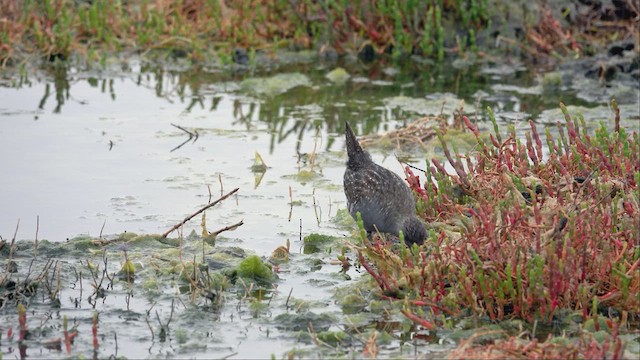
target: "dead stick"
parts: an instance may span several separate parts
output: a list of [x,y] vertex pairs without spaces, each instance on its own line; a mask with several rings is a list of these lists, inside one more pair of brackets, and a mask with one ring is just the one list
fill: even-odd
[[243,220],[241,220],[241,221],[235,224],[231,225],[210,233],[210,235],[216,236],[225,231],[234,230],[238,227],[244,225]]
[[292,287],[287,298],[285,305],[285,309],[288,309],[288,305],[293,289]]
[[34,258],[37,258],[38,246],[38,242],[39,224],[39,215],[37,215],[37,220],[35,237],[34,250]]
[[8,275],[10,272],[9,270],[11,265],[14,251],[15,247],[14,248],[16,238],[20,223],[20,219],[18,219],[15,231],[13,237],[11,241],[9,253],[9,257],[7,262],[7,266],[6,271]]
[[172,232],[180,227],[197,215],[201,213],[211,207],[215,205],[224,200],[239,190],[239,188],[235,188],[235,189],[221,197],[212,203],[205,206],[194,213],[188,216],[182,221],[174,226],[163,234],[162,237],[165,238]]
[[186,129],[178,125],[171,123],[171,125],[181,130],[189,135],[190,139],[195,136],[194,133],[193,133]]
[[106,219],[105,219],[101,228],[99,235],[99,239],[102,239],[102,236],[104,228],[106,224]]

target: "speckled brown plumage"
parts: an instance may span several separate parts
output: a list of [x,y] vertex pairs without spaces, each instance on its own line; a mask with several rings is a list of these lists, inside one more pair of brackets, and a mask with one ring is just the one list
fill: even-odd
[[381,232],[397,235],[401,229],[408,244],[416,243],[422,244],[427,235],[423,224],[415,214],[415,201],[409,188],[399,176],[391,171],[373,162],[369,153],[362,149],[355,136],[349,124],[345,122],[346,126],[345,134],[348,157],[347,165],[343,180],[348,209],[352,217],[356,220],[356,213],[360,212],[366,232],[375,232],[376,227]]

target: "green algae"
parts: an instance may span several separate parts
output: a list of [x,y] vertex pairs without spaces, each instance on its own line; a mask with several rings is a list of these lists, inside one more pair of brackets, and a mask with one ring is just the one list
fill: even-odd
[[338,303],[341,307],[344,314],[356,314],[365,310],[368,305],[368,301],[361,295],[356,293],[353,293],[339,298]]
[[[340,239],[333,236],[318,234],[313,233],[304,237],[303,242],[303,254],[310,254],[317,253],[324,250],[330,245]],[[313,267],[315,267],[319,264],[315,263]]]
[[275,281],[276,277],[272,270],[270,266],[266,265],[257,255],[252,255],[241,261],[237,269],[237,275],[242,278],[250,279],[256,281],[260,283],[270,283]]
[[604,316],[598,316],[597,318],[597,322],[592,318],[587,319],[583,325],[583,329],[590,332],[595,333],[599,331],[604,331],[608,334],[610,332],[610,328]]
[[305,236],[303,240],[304,244],[315,245],[321,245],[329,243],[334,241],[337,239],[336,237],[327,235],[312,233],[312,234]]
[[469,104],[465,104],[465,101],[450,94],[442,94],[439,97],[430,99],[410,97],[402,95],[398,96],[385,98],[384,101],[385,105],[391,109],[401,109],[405,111],[425,116],[429,115],[452,114],[461,107],[464,109],[464,113],[468,113],[472,114],[477,111],[473,105]]
[[125,233],[128,235],[125,237],[121,237],[122,240],[126,242],[128,247],[149,248],[157,248],[158,245],[165,245],[173,247],[179,246],[179,239],[170,238],[166,238],[159,234],[148,234],[139,235],[131,233]]
[[305,313],[309,311],[313,304],[308,301],[301,299],[293,297],[289,297],[289,309],[291,309],[298,313]]
[[133,278],[131,277],[135,276],[136,271],[136,267],[134,263],[129,259],[127,258],[122,265],[119,275],[124,276],[128,279]]
[[542,86],[543,92],[548,93],[555,92],[561,89],[562,81],[562,75],[558,72],[549,72],[545,73],[542,79]]
[[344,68],[338,67],[329,72],[325,75],[326,78],[335,84],[340,85],[344,84],[348,81],[351,76],[350,75]]
[[182,345],[186,343],[189,339],[189,334],[187,330],[183,329],[177,329],[173,331],[173,335],[174,335],[178,343],[178,344]]
[[460,341],[470,339],[472,339],[473,343],[480,344],[486,343],[490,341],[494,341],[498,339],[505,339],[507,336],[506,332],[497,324],[493,324],[484,326],[480,328],[474,327],[467,329],[465,329],[454,331],[449,334],[449,338],[450,338],[456,341]]
[[318,339],[323,342],[332,346],[342,345],[346,340],[350,338],[345,332],[341,331],[323,331],[316,334]]
[[98,249],[99,247],[94,242],[92,238],[76,238],[72,240],[71,239],[70,243],[74,250],[81,251],[86,251],[90,249]]
[[137,237],[139,235],[133,232],[123,232],[118,236],[118,240],[121,241],[129,241]]
[[141,285],[143,290],[153,296],[159,294],[160,289],[160,285],[157,277],[153,276],[149,276],[144,279],[144,280]]
[[245,80],[240,83],[240,88],[244,91],[258,95],[273,96],[287,92],[292,89],[300,86],[311,87],[311,82],[308,76],[300,73],[281,73],[271,77],[257,78],[250,78]]
[[[323,266],[325,264],[324,261],[318,258],[310,258],[305,260],[305,264],[309,267],[309,271],[319,271]],[[313,245],[309,246],[309,250],[306,244],[303,248],[303,252],[304,254],[308,254],[313,253],[321,251],[320,250],[319,248]],[[313,279],[309,280],[312,281]]]
[[374,321],[375,319],[379,317],[379,314],[375,314],[368,312],[363,311],[358,313],[349,314],[345,314],[345,323],[349,324],[357,328],[370,326]]
[[298,181],[303,182],[307,182],[321,177],[321,175],[315,171],[305,170],[300,170],[297,174],[296,176]]
[[311,311],[295,314],[289,313],[278,314],[274,319],[274,325],[278,328],[290,331],[304,331],[308,330],[310,323],[316,331],[327,331],[332,325],[336,323],[337,319],[332,315],[325,313],[318,314]]
[[257,318],[262,314],[268,311],[269,307],[269,303],[264,302],[259,299],[252,298],[249,304],[249,308],[251,313],[254,318]]
[[330,221],[341,229],[345,230],[354,228],[355,221],[347,209],[343,208],[338,210],[335,215]]
[[352,315],[353,314],[357,314],[365,311],[369,304],[369,299],[365,298],[363,294],[360,286],[356,287],[350,286],[344,286],[339,288],[335,290],[335,295],[338,304],[341,308],[344,314]]

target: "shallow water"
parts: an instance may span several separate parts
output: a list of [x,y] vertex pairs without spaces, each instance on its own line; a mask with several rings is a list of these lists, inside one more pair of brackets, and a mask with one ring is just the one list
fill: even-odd
[[[250,75],[192,69],[169,70],[132,63],[121,69],[106,71],[54,70],[29,76],[28,80],[4,79],[0,88],[0,154],[0,167],[5,175],[0,178],[0,195],[3,205],[0,215],[0,236],[11,239],[19,218],[18,238],[41,238],[59,241],[81,234],[112,234],[124,231],[160,233],[209,201],[209,187],[214,200],[223,191],[239,187],[238,196],[208,212],[211,229],[244,219],[246,224],[232,235],[264,253],[272,248],[274,239],[298,235],[300,218],[305,232],[317,232],[345,201],[340,187],[344,159],[343,120],[358,125],[360,133],[383,132],[421,116],[441,113],[450,114],[464,99],[466,112],[486,119],[485,108],[491,105],[501,123],[511,123],[523,130],[528,128],[526,121],[530,117],[544,123],[554,123],[562,118],[554,103],[562,100],[568,105],[582,105],[576,110],[591,118],[606,118],[610,111],[606,105],[586,104],[565,91],[562,98],[542,93],[537,79],[521,66],[492,65],[433,74],[444,69],[408,68],[400,72],[392,67],[350,67],[351,78],[337,86],[324,77],[336,64],[303,68],[302,85],[290,89],[299,78],[287,75],[271,86],[249,81]],[[299,154],[311,154],[315,150],[317,157],[316,178],[301,182],[297,175],[305,165],[299,161]],[[393,171],[403,172],[391,151],[373,150],[375,158]],[[258,151],[269,168],[256,187],[256,175],[249,170]],[[189,135],[171,124],[197,131],[198,137],[189,141]],[[413,154],[414,163],[423,168],[425,155]],[[313,197],[324,218],[316,219]],[[290,217],[290,186],[295,205]],[[184,227],[185,234],[198,226],[192,223]],[[620,104],[632,110],[636,103]],[[549,111],[540,111],[549,103]]]
[[[339,85],[324,76],[338,64],[320,64],[288,68],[284,75],[236,73],[212,69],[164,68],[136,61],[105,70],[51,69],[21,77],[7,76],[0,83],[0,200],[0,237],[11,240],[19,220],[16,239],[47,239],[57,243],[81,234],[106,237],[123,232],[161,233],[222,194],[239,187],[238,193],[206,212],[208,232],[244,220],[244,226],[221,235],[220,245],[241,247],[264,257],[290,240],[293,261],[283,268],[273,302],[275,310],[257,318],[230,299],[224,309],[216,314],[183,306],[174,323],[173,343],[153,342],[143,319],[154,298],[134,296],[128,312],[123,309],[127,292],[115,289],[100,307],[103,333],[116,332],[124,318],[132,337],[120,336],[118,354],[130,357],[190,357],[207,356],[239,358],[278,357],[293,349],[311,347],[296,340],[291,331],[279,329],[273,318],[284,311],[287,295],[313,303],[311,308],[318,313],[341,314],[333,294],[336,286],[351,284],[340,275],[340,266],[328,264],[335,254],[314,255],[325,263],[319,270],[307,271],[309,255],[302,255],[300,238],[314,232],[342,237],[352,232],[331,222],[337,211],[346,207],[341,181],[345,159],[343,132],[345,119],[354,125],[358,134],[381,133],[422,116],[452,112],[464,99],[466,112],[481,119],[480,126],[487,129],[485,107],[492,106],[501,125],[514,124],[519,132],[528,128],[528,117],[546,124],[561,120],[561,115],[542,111],[561,101],[580,106],[588,119],[611,118],[606,104],[585,102],[568,88],[562,97],[541,92],[539,79],[519,64],[489,64],[462,69],[377,66],[343,63],[351,77]],[[79,327],[89,331],[92,308],[73,309],[71,300],[80,296],[76,290],[64,289],[61,298],[64,315],[85,319]],[[402,167],[389,150],[371,149],[375,161],[402,175]],[[200,216],[184,225],[182,234],[201,233]],[[414,166],[423,167],[426,156],[415,150],[405,154]],[[155,299],[163,317],[170,316],[169,295]],[[411,355],[414,349],[403,349],[397,340],[388,346],[388,353]],[[265,173],[251,171],[257,151],[268,167]],[[637,125],[636,103],[621,103],[632,114],[630,125]],[[175,331],[186,332],[189,342],[175,340]],[[104,334],[105,347],[113,349],[116,341]],[[198,135],[192,139],[172,123]],[[40,356],[65,356],[40,349]],[[444,349],[423,347],[423,355]],[[355,280],[359,274],[352,268],[348,274]],[[341,321],[329,329],[345,327]],[[202,347],[209,337],[214,344]],[[165,295],[172,290],[167,284]]]

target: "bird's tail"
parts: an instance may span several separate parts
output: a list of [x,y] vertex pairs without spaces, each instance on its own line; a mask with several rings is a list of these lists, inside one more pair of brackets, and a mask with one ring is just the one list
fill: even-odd
[[352,129],[347,121],[345,121],[345,125],[346,145],[348,156],[350,158],[355,158],[359,154],[363,153],[363,149],[358,142],[354,133]]

